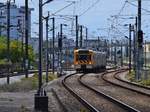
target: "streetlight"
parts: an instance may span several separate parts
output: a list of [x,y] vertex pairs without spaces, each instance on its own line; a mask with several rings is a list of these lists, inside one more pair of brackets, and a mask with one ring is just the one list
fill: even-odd
[[35,103],[34,101],[35,105],[35,109],[38,110],[44,111],[48,111],[48,96],[46,96],[46,93],[42,87],[42,49],[43,33],[43,24],[42,20],[43,16],[43,6],[48,3],[54,1],[52,0],[47,0],[47,1],[43,3],[43,0],[39,0],[39,76],[38,74],[39,78],[38,76],[39,82],[37,94],[35,94]]

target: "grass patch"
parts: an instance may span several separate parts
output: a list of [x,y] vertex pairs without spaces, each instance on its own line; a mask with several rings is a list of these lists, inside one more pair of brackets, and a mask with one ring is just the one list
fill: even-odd
[[134,82],[144,86],[150,86],[150,79],[145,80],[143,79],[142,79],[138,81],[135,79],[135,71],[132,70],[131,73],[127,73],[129,74],[125,77],[132,82]]
[[8,64],[7,60],[5,59],[1,60],[3,59],[0,59],[0,65],[3,65]]
[[21,105],[20,110],[20,112],[30,112],[29,108],[28,110],[24,105]]
[[127,76],[126,74],[126,78],[132,82],[136,81],[135,78],[135,71],[132,70],[130,74],[129,72]]
[[146,86],[150,86],[150,79],[146,80],[141,80],[139,83],[142,85]]
[[[37,73],[32,76],[34,77],[25,78],[21,79],[21,81],[20,82],[16,82],[9,85],[5,84],[4,85],[0,85],[0,92],[28,92],[32,90],[34,90],[38,88],[38,74]],[[55,75],[51,74],[50,73],[48,78],[50,82],[51,81],[57,78]],[[44,83],[46,79],[46,77],[44,74],[42,78],[43,80]]]

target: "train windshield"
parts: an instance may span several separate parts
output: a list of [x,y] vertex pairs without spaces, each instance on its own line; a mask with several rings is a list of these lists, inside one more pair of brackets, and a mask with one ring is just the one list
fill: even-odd
[[91,55],[81,54],[77,56],[77,60],[85,60],[90,61],[91,59]]

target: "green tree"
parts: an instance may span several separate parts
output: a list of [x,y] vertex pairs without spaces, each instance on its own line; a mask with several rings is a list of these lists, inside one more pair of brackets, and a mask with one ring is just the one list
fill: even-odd
[[7,57],[6,58],[7,54],[6,53],[7,48],[6,44],[7,46],[6,42],[6,38],[4,37],[0,37],[0,59],[6,59]]
[[[12,63],[22,63],[23,59],[25,55],[24,51],[23,53],[22,51],[22,42],[17,40],[10,40],[10,59]],[[6,37],[0,37],[0,60],[8,59],[7,58],[7,41]],[[28,48],[29,56],[29,60],[31,64],[33,62],[35,58],[35,54],[34,54],[32,46],[29,45]],[[25,48],[25,44],[23,47],[24,48]]]

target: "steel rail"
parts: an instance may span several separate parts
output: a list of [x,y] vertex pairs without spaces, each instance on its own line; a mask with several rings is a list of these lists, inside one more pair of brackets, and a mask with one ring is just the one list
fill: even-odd
[[[82,77],[86,76],[84,75],[86,74],[82,75],[81,75],[78,80],[79,80],[80,83],[85,87],[93,91],[97,94],[104,97],[105,98],[112,102],[116,104],[122,108],[130,112],[140,112],[140,111],[126,104],[125,103],[118,100],[112,97],[111,96],[104,93],[99,90],[96,89],[86,84],[82,81]],[[116,71],[112,71],[110,72],[104,72],[102,75],[109,73],[112,73]]]
[[75,74],[71,74],[65,77],[64,78],[62,81],[63,86],[72,94],[75,98],[89,110],[91,111],[89,112],[101,112],[97,109],[87,101],[85,101],[87,100],[83,98],[79,95],[70,87],[68,85],[66,82],[67,79],[72,76],[78,73],[73,73]]
[[[133,92],[135,92],[139,94],[144,95],[150,97],[150,94],[145,93],[141,91],[136,90],[122,85],[115,83],[111,81],[107,80],[107,78],[105,78],[105,75],[107,74],[103,74],[102,77],[103,80],[113,85],[118,86],[125,89],[129,90]],[[119,73],[127,71],[125,70],[120,70],[118,71],[112,76],[115,77],[113,76]]]
[[150,87],[145,86],[135,83],[124,80],[119,77],[118,74],[115,74],[114,77],[118,80],[125,83],[135,86],[139,87],[150,90]]

